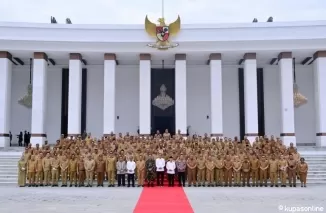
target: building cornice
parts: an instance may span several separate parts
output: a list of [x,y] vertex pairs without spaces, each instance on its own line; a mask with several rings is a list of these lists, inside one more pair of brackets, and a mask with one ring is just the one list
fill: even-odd
[[[171,52],[208,51],[214,52],[229,51],[237,51],[254,52],[260,50],[271,50],[290,51],[298,49],[326,49],[326,21],[316,21],[312,22],[289,22],[226,24],[210,24],[182,25],[180,33],[176,36],[171,38],[171,41],[180,44],[178,48],[174,48]],[[12,50],[45,51],[66,51],[85,52],[89,51],[98,52],[156,52],[158,50],[145,46],[149,43],[155,42],[155,38],[149,37],[145,30],[143,25],[99,25],[55,24],[19,23],[0,23],[0,45],[2,49],[8,51]]]

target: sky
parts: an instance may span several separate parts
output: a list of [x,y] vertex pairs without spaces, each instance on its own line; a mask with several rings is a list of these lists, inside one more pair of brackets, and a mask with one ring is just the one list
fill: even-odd
[[[73,24],[143,24],[145,16],[148,15],[151,20],[155,21],[162,16],[162,0],[0,0],[0,22],[26,22],[49,23],[51,16],[54,16],[59,23],[65,23],[65,18],[70,18]],[[326,0],[221,0],[164,0],[164,16],[168,23],[174,21],[179,14],[183,24],[214,23],[237,23],[250,22],[255,18],[264,23],[270,16],[273,16],[275,22],[321,20],[326,20]]]

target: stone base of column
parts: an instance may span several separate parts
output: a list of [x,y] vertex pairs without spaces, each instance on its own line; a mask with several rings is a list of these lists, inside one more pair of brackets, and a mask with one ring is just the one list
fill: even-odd
[[295,134],[291,133],[281,133],[280,138],[285,146],[288,147],[290,146],[290,143],[293,143],[294,146],[296,146],[296,139]]
[[223,134],[214,133],[216,134],[212,133],[210,136],[211,140],[215,139],[216,140],[220,140],[218,139],[223,138]]
[[326,147],[326,134],[324,135],[320,135],[322,136],[317,135],[316,138],[316,146],[319,147]]
[[46,138],[46,134],[31,134],[31,138],[30,142],[32,146],[32,147],[36,147],[36,143],[37,145],[38,143],[41,148],[43,146],[45,141],[47,140]]
[[257,137],[259,137],[258,133],[246,133],[245,135],[248,140],[249,140],[250,144],[254,144],[253,143]]
[[10,145],[10,141],[9,134],[0,134],[0,148],[2,148],[9,147]]

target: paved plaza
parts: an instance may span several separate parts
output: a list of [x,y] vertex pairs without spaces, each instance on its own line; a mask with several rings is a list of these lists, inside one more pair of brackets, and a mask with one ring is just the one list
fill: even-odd
[[[140,196],[142,188],[58,188],[29,188],[7,187],[0,187],[0,213],[16,213],[20,212],[35,213],[52,213],[56,212],[61,213],[69,212],[74,213],[84,212],[91,213],[132,213]],[[288,207],[321,207],[326,208],[326,186],[320,186],[317,185],[306,188],[216,188],[185,188],[185,191],[195,213],[209,213],[214,212],[227,213],[246,213],[259,213],[290,212]],[[159,198],[163,203],[165,198]],[[282,206],[283,210],[278,209]],[[182,209],[178,212],[182,213]],[[166,191],[166,188],[161,189]]]

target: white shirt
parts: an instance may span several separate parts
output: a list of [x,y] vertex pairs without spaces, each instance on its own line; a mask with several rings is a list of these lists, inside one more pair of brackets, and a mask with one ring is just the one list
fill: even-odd
[[162,158],[157,158],[156,161],[156,171],[164,171],[165,164],[165,160]]
[[135,172],[136,165],[134,161],[128,161],[126,166],[127,170],[127,174],[134,174]]
[[175,174],[176,165],[174,161],[169,161],[166,163],[167,173],[170,174]]

